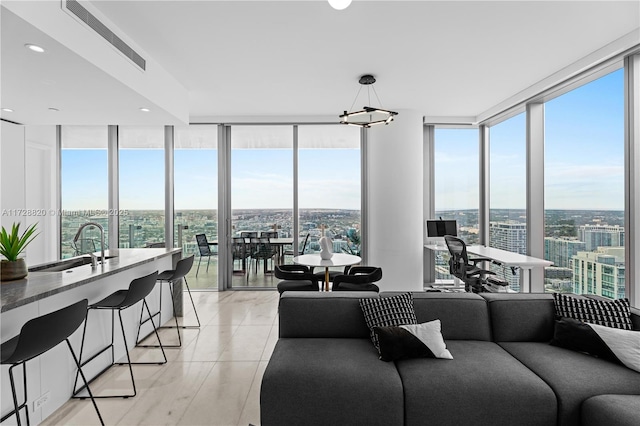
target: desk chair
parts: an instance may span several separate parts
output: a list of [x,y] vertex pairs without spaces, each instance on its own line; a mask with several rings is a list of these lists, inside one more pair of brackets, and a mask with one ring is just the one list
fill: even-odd
[[[85,320],[88,303],[87,298],[76,303],[48,314],[27,321],[23,326],[19,334],[2,344],[0,348],[0,364],[9,365],[9,373],[14,409],[1,418],[0,423],[15,414],[18,426],[21,426],[20,410],[24,408],[28,425],[30,425],[29,412],[27,397],[27,381],[26,362],[35,358],[53,348],[63,341],[66,342],[76,366],[91,399],[101,424],[105,425],[80,364],[68,339],[70,335],[74,333]],[[24,403],[18,404],[16,388],[12,369],[22,364],[23,373]]]
[[[179,329],[198,328],[201,326],[195,305],[186,277],[193,265],[194,261],[194,255],[178,260],[175,270],[167,270],[157,275],[157,281],[168,283],[174,314],[174,318],[175,326],[163,326],[161,318],[162,296],[162,288],[160,289],[159,302],[159,311],[142,321],[143,312],[141,310],[140,325],[150,321],[151,317],[159,316],[157,329],[170,328],[175,328],[178,336],[178,345],[162,345],[165,348],[177,348],[181,347],[181,337]],[[182,279],[184,282],[193,307],[197,322],[197,325],[188,326],[184,325],[180,326],[177,321],[174,295],[173,290],[174,284]],[[143,345],[138,344],[137,347],[152,347],[157,348],[161,345]],[[139,326],[136,342],[138,342],[140,330]]]
[[207,257],[207,274],[209,266],[211,257],[216,254],[211,249],[205,234],[199,234],[195,235],[200,255],[196,274],[196,278],[199,272],[199,268],[203,257]]
[[333,282],[332,291],[372,291],[379,292],[379,287],[373,283],[379,281],[382,277],[382,270],[380,267],[366,266],[353,266],[348,270],[348,274],[341,274],[333,277]]
[[486,283],[486,275],[496,275],[491,271],[482,269],[476,265],[483,261],[491,261],[491,259],[482,257],[470,258],[467,253],[466,243],[462,240],[456,237],[447,234],[444,238],[451,256],[449,260],[449,269],[451,274],[465,283],[465,291],[477,293],[485,291],[483,285]]
[[[157,271],[148,275],[132,280],[127,290],[119,290],[113,293],[101,300],[88,306],[86,313],[87,319],[90,310],[111,310],[111,343],[100,350],[85,361],[79,364],[84,366],[109,349],[111,349],[111,364],[97,374],[89,383],[95,380],[110,368],[115,365],[121,365],[128,364],[131,380],[133,390],[132,394],[97,396],[93,398],[128,398],[136,395],[136,390],[133,372],[132,365],[161,365],[167,363],[167,358],[150,311],[145,299],[155,286],[158,274]],[[160,362],[131,362],[122,317],[122,311],[140,302],[142,300],[142,306],[147,312],[151,320],[154,332],[160,345],[164,361]],[[115,314],[116,310],[118,313],[125,352],[127,359],[127,363],[120,363],[115,361],[114,341]],[[74,383],[74,388],[73,397],[83,399],[84,397],[77,395],[89,386],[83,386],[76,390],[77,374]],[[80,356],[80,361],[82,358],[87,326],[87,322],[85,319]]]

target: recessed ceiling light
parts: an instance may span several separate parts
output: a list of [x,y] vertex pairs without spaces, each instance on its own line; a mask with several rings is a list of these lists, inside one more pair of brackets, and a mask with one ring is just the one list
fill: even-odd
[[58,109],[53,107],[49,107],[48,110],[50,111],[57,112],[60,110]]
[[2,111],[7,112],[14,112],[14,110],[9,108],[2,108]]
[[40,46],[33,44],[25,44],[25,47],[33,51],[38,53],[42,53],[45,52],[45,49]]
[[144,112],[150,112],[150,109],[143,107],[142,107],[138,109],[141,111]]

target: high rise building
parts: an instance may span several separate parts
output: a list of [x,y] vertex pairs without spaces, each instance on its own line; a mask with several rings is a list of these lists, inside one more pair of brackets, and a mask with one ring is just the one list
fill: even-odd
[[571,258],[580,251],[585,251],[587,250],[585,242],[572,238],[565,238],[545,237],[544,244],[545,255],[544,256],[545,259],[553,262],[555,267],[560,267],[571,268]]
[[581,225],[578,229],[578,238],[586,244],[586,251],[595,251],[598,247],[613,246],[624,246],[624,228],[617,225]]
[[[490,222],[489,230],[490,240],[489,245],[492,247],[520,254],[526,254],[526,224],[513,221],[505,222]],[[520,272],[518,269],[515,274],[511,273],[511,268],[502,268],[492,265],[491,269],[501,277],[507,280],[511,288],[517,291],[521,290],[519,280]]]
[[593,294],[615,299],[625,297],[625,251],[624,247],[601,247],[595,252],[582,251],[573,256],[573,292],[579,294]]

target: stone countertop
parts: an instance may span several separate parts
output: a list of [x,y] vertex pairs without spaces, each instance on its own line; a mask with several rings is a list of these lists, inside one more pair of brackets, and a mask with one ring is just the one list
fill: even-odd
[[28,268],[30,272],[26,278],[19,280],[2,282],[0,286],[1,300],[1,313],[73,288],[90,283],[105,277],[163,257],[182,252],[180,248],[133,248],[131,249],[110,249],[105,251],[105,256],[113,256],[106,260],[104,265],[99,265],[94,269],[88,264],[63,271],[32,271],[32,269],[42,269],[56,265],[64,261],[57,261]]

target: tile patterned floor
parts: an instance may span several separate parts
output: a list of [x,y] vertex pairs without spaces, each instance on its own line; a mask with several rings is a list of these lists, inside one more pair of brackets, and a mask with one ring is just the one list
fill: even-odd
[[[133,366],[138,396],[126,399],[100,399],[97,401],[106,425],[259,425],[259,393],[262,376],[277,340],[278,331],[277,320],[278,292],[266,291],[193,292],[202,328],[182,330],[183,344],[182,349],[166,349],[168,363],[162,366]],[[45,420],[44,425],[95,425],[99,423],[90,400],[71,400]],[[101,395],[130,389],[129,369],[125,366],[112,368],[92,384],[92,391]],[[132,359],[151,360],[160,353],[151,349],[135,348],[131,351]],[[164,344],[177,343],[176,330],[163,329],[160,334]],[[192,311],[187,310],[184,320],[186,325],[195,321]],[[146,343],[153,343],[151,336]]]

